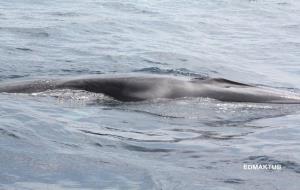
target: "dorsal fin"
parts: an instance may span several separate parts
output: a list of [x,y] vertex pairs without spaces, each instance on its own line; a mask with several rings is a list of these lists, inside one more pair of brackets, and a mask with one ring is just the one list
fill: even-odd
[[222,83],[225,83],[230,84],[242,86],[253,86],[251,85],[246,84],[238,82],[237,82],[222,78],[213,78],[208,80],[210,81]]

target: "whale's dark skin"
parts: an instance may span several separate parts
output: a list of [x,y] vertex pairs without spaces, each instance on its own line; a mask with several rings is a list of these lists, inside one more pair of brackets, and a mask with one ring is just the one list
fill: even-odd
[[300,104],[300,97],[298,96],[287,97],[284,93],[276,91],[271,89],[258,87],[228,80],[220,78],[200,79],[187,79],[171,77],[151,75],[147,76],[123,76],[119,77],[111,76],[107,77],[103,76],[95,77],[77,78],[69,79],[41,80],[9,83],[0,85],[0,92],[13,93],[32,93],[58,89],[70,89],[83,90],[98,93],[102,93],[121,101],[138,101],[149,100],[159,98],[166,98],[170,99],[186,97],[206,97],[216,99],[221,101],[236,102],[270,103],[295,104]]

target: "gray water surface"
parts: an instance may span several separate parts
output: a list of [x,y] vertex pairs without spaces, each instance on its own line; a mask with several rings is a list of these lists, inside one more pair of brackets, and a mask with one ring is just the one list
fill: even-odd
[[[286,105],[221,102],[205,98],[189,98],[122,103],[105,96],[82,91],[59,90],[33,94],[0,94],[0,190],[78,189],[164,189],[209,190],[262,189],[299,190],[300,172],[300,105]],[[55,0],[51,1],[37,0],[1,0],[0,8],[0,82],[20,81],[41,78],[51,78],[90,75],[136,73],[148,73],[185,77],[221,77],[241,82],[262,85],[298,93],[300,88],[300,2],[292,0],[213,0],[207,1],[147,0],[98,0]],[[243,170],[243,164],[278,164],[282,166],[282,170]]]

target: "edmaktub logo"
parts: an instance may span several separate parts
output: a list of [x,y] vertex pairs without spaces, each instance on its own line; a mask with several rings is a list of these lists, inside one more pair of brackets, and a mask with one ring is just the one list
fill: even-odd
[[282,168],[281,164],[243,164],[243,169],[246,170],[281,170]]

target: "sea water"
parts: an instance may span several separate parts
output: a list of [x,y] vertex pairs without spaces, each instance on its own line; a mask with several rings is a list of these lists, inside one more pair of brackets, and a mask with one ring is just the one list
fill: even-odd
[[[286,105],[222,102],[205,98],[184,98],[173,100],[160,99],[151,101],[123,103],[102,95],[82,91],[59,90],[32,94],[0,94],[0,189],[8,190],[73,189],[169,189],[204,190],[267,189],[298,190],[300,185],[300,105]],[[43,78],[69,77],[85,75],[150,73],[191,78],[196,77],[221,77],[240,82],[271,87],[299,93],[300,85],[300,2],[293,0],[190,0],[183,1],[171,0],[83,0],[0,0],[0,82],[18,81]]]

